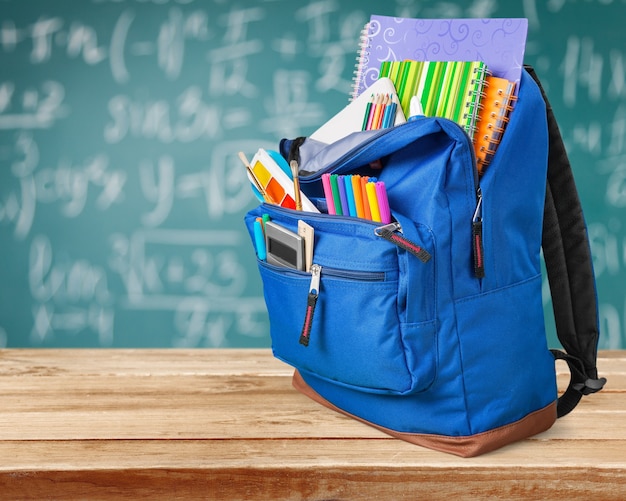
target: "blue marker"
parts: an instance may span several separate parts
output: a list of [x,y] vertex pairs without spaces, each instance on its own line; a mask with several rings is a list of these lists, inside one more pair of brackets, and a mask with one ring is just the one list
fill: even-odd
[[259,260],[266,260],[266,247],[264,234],[262,224],[260,220],[255,220],[254,225],[254,232],[255,242],[257,254]]
[[346,186],[343,175],[338,175],[337,180],[339,191],[340,200],[342,211],[342,215],[350,215],[346,190]]
[[354,192],[352,184],[352,175],[347,175],[342,178],[345,184],[346,192],[346,197],[348,205],[349,213],[350,216],[356,217],[357,215],[356,205],[355,201]]

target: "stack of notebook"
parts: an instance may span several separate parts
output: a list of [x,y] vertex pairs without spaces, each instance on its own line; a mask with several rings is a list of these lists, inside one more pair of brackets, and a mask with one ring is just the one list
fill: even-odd
[[528,25],[527,19],[411,19],[372,15],[362,34],[351,99],[368,94],[368,88],[383,76],[393,81],[404,116],[411,117],[410,104],[414,96],[418,97],[424,115],[449,118],[462,126],[474,142],[478,168],[481,174],[490,162],[502,136],[514,103],[521,75]]

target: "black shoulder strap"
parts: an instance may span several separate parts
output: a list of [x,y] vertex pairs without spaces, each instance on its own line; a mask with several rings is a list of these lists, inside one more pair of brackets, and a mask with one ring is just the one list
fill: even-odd
[[586,225],[570,164],[555,116],[539,80],[533,69],[527,65],[526,70],[538,85],[546,104],[549,141],[547,184],[543,228],[542,248],[551,292],[557,335],[565,351],[551,350],[555,358],[566,361],[570,369],[571,379],[568,388],[558,401],[557,412],[559,418],[573,410],[583,396],[601,390],[606,382],[606,378],[598,378],[596,363],[599,332],[595,279]]

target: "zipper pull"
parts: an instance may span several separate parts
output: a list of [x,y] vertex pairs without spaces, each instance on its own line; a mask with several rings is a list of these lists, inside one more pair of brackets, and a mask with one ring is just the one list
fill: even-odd
[[485,275],[484,258],[483,239],[482,216],[482,192],[480,188],[477,189],[477,205],[472,220],[472,240],[474,264],[474,273],[477,278],[483,278]]
[[430,253],[422,247],[416,244],[403,236],[401,226],[397,221],[389,224],[375,228],[374,232],[376,236],[384,239],[392,243],[409,252],[425,263],[429,261],[431,257]]
[[305,346],[305,347],[309,345],[309,341],[315,308],[319,294],[320,279],[321,273],[321,266],[314,263],[311,267],[311,280],[307,300],[306,312],[303,326],[299,341],[299,343]]

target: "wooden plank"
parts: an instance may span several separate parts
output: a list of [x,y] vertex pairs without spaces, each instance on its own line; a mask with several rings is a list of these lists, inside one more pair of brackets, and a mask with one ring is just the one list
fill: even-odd
[[[138,438],[218,438],[241,437],[259,438],[268,437],[380,437],[381,432],[324,408],[295,391],[290,385],[290,376],[172,376],[168,377],[136,376],[83,377],[78,379],[63,374],[59,376],[46,376],[44,385],[39,377],[19,378],[15,385],[0,385],[4,403],[0,413],[0,439],[11,440]],[[618,399],[611,391],[585,397],[575,412],[558,422],[547,434],[574,439],[604,437],[609,424],[615,439],[626,439],[626,395]],[[596,426],[599,419],[603,419],[604,427]]]
[[[603,392],[584,398],[577,409],[544,433],[477,458],[464,459],[408,444],[325,408],[296,392],[291,386],[292,368],[274,359],[269,350],[0,350],[0,391],[4,398],[0,413],[0,488],[4,498],[65,499],[80,496],[89,499],[172,499],[172,494],[189,499],[401,499],[409,492],[429,500],[467,497],[497,499],[543,499],[564,495],[572,499],[624,499],[626,485],[626,352],[600,352],[599,373],[610,380]],[[568,381],[565,364],[557,363],[559,387],[563,390]]]
[[[281,399],[256,404],[249,410],[244,410],[243,405],[250,407],[250,401],[212,406],[208,403],[205,409],[189,408],[124,409],[68,411],[50,412],[46,411],[18,412],[5,411],[0,414],[0,440],[141,439],[167,439],[291,438],[382,437],[382,432],[319,406],[285,405]],[[609,428],[611,439],[626,440],[626,412],[605,412],[589,413],[575,412],[560,420],[540,437],[547,439],[605,439]]]
[[[274,358],[270,349],[95,349],[0,349],[0,380],[5,377],[22,375],[45,376],[64,374],[97,375],[210,375],[229,374],[290,375],[293,371],[290,366]],[[601,375],[626,376],[626,350],[624,351],[600,351],[598,355],[598,368]],[[568,374],[566,363],[559,361],[556,365],[557,373],[564,376]],[[620,385],[621,389],[626,389],[626,385]]]
[[[308,440],[206,441],[95,441],[0,443],[2,450],[9,449],[14,456],[11,467],[0,465],[0,485],[6,498],[27,498],[65,499],[79,492],[84,499],[170,499],[174,496],[189,499],[250,499],[261,500],[302,499],[405,499],[407,494],[429,500],[466,498],[491,499],[546,499],[559,497],[576,500],[601,499],[621,499],[626,489],[625,441],[611,441],[599,444],[595,441],[543,443],[539,441],[526,441],[471,460],[434,452],[399,441],[390,440],[352,440],[312,441]],[[75,457],[82,458],[81,465],[76,465]]]
[[64,374],[69,375],[76,374],[81,376],[92,375],[143,375],[147,376],[244,374],[257,375],[289,375],[294,371],[291,367],[273,357],[269,349],[93,349],[45,349],[41,350],[19,349],[0,349],[0,378],[25,375],[46,377]]
[[77,469],[76,456],[81,458],[80,468],[97,470],[115,467],[137,469],[156,467],[205,469],[255,467],[264,468],[288,464],[295,468],[307,469],[316,465],[337,468],[351,466],[367,468],[445,468],[466,469],[510,467],[521,465],[534,468],[557,469],[563,467],[578,467],[626,470],[626,440],[582,440],[574,442],[559,440],[528,439],[475,458],[462,458],[417,446],[382,435],[382,438],[351,439],[347,438],[312,440],[306,438],[298,439],[171,440],[90,440],[46,441],[0,441],[3,457],[11,457],[10,465],[7,461],[0,462],[0,472],[26,472],[34,469],[50,471]]
[[[131,350],[85,350],[96,353],[94,363],[103,374],[78,375],[74,371],[94,372],[94,364],[84,366],[86,357],[75,357],[84,350],[52,350],[44,356],[35,350],[29,372],[0,378],[0,391],[3,396],[3,406],[0,410],[0,440],[90,439],[221,438],[308,437],[312,438],[357,437],[375,438],[382,436],[381,432],[326,409],[296,392],[290,385],[291,371],[275,376],[277,366],[267,363],[266,375],[234,375],[266,364],[250,361],[251,356],[267,362],[273,360],[266,350],[243,350],[240,360],[234,350],[200,350],[199,357],[206,360],[191,371],[176,369],[194,350],[176,351],[148,350],[148,354]],[[608,386],[603,392],[584,398],[577,409],[545,434],[549,437],[577,439],[603,438],[608,425],[615,440],[626,437],[626,400]],[[227,365],[216,374],[198,374],[200,368],[211,367],[213,362]],[[152,373],[138,368],[153,356],[156,369]],[[229,359],[237,368],[228,371]],[[24,356],[13,358],[22,362]],[[98,364],[109,361],[101,368]]]

